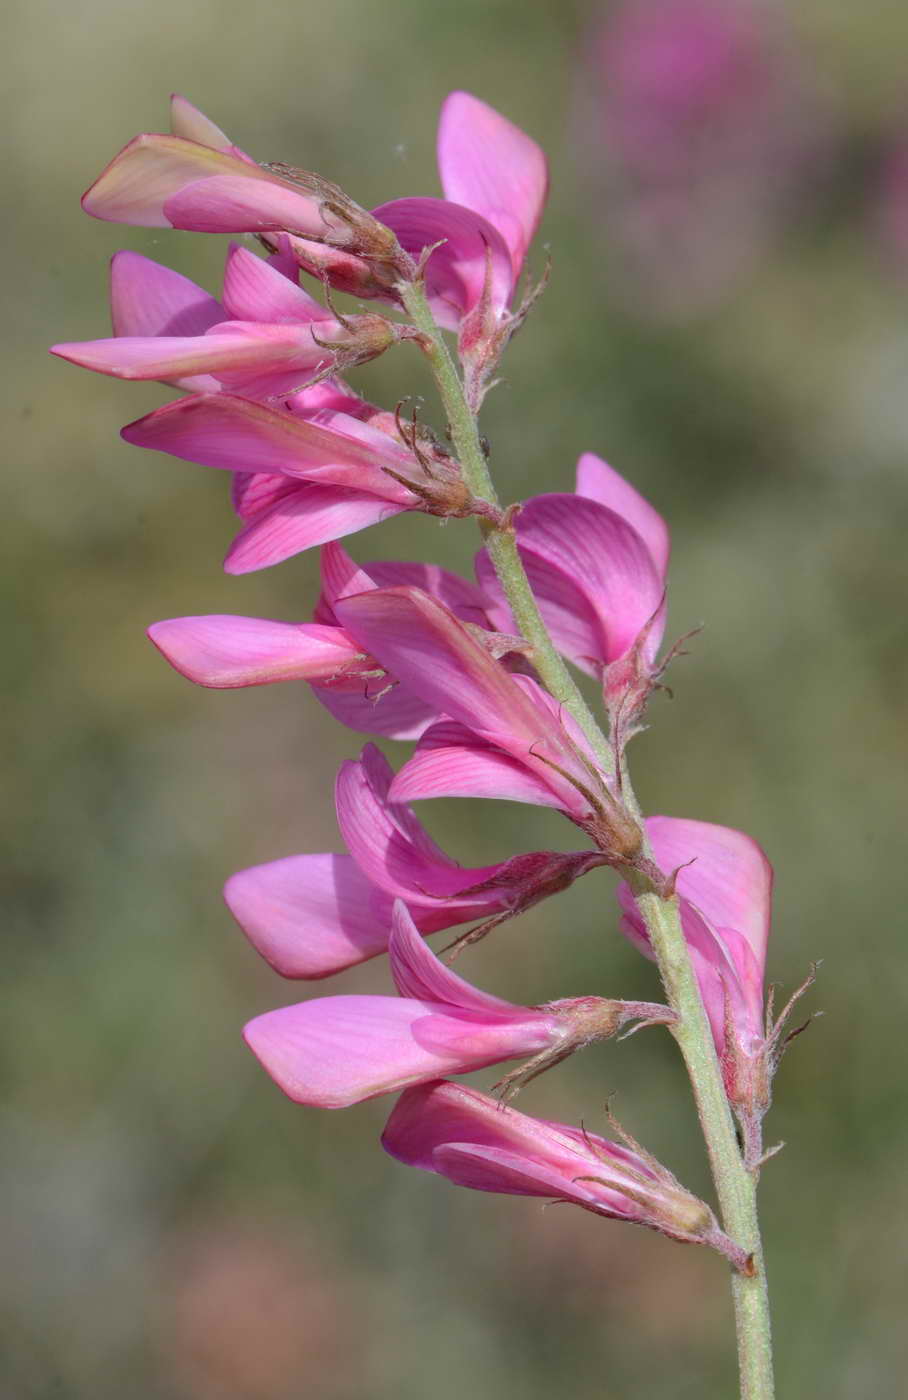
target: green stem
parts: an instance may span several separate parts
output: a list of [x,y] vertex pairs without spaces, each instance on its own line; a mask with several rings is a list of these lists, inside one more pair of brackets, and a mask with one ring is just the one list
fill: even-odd
[[[513,529],[482,521],[486,546],[520,633],[533,649],[533,664],[546,687],[580,725],[605,773],[614,771],[611,748],[562,659],[552,643],[521,562]],[[467,402],[461,378],[433,317],[421,282],[401,283],[400,290],[406,311],[423,338],[422,343],[443,403],[452,440],[466,483],[472,494],[494,506],[499,505],[474,415]]]
[[[753,1277],[733,1270],[732,1287],[736,1321],[742,1400],[771,1400],[774,1393],[768,1299],[755,1196],[757,1174],[746,1169],[739,1147],[712,1036],[681,922],[677,899],[660,897],[640,879],[634,891],[659,967],[668,1002],[679,1018],[671,1028],[688,1069],[718,1197],[724,1228],[731,1238],[753,1257]],[[579,722],[606,774],[615,772],[611,747],[552,642],[527,579],[512,530],[483,522],[483,533],[497,575],[523,637],[532,645],[534,666],[548,690]],[[406,311],[423,337],[423,344],[447,415],[451,436],[466,482],[474,495],[498,506],[475,416],[467,401],[460,376],[430,310],[422,284],[413,281],[399,287]],[[622,770],[622,796],[637,817],[641,812],[628,779]]]

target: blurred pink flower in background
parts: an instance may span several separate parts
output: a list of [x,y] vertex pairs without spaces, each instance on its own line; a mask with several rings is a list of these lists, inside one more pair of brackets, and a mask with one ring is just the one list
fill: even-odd
[[651,314],[685,317],[710,306],[739,281],[771,241],[792,203],[816,177],[817,158],[826,146],[828,121],[814,78],[797,52],[782,16],[753,0],[623,0],[594,22],[578,84],[576,145],[583,178],[608,218],[609,235],[621,265],[620,277],[611,265],[611,281]]

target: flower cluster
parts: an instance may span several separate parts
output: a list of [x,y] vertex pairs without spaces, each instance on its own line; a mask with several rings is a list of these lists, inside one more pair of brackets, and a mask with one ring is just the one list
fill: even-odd
[[[303,679],[337,720],[356,732],[415,742],[397,773],[372,743],[339,770],[334,800],[346,852],[296,855],[235,873],[224,891],[229,907],[254,946],[283,977],[316,980],[386,954],[397,995],[323,996],[260,1015],[246,1027],[247,1042],[276,1083],[296,1102],[333,1109],[403,1089],[382,1141],[392,1156],[476,1189],[557,1198],[691,1242],[710,1243],[743,1269],[748,1260],[704,1206],[625,1133],[623,1143],[521,1115],[505,1102],[538,1074],[629,1023],[674,1025],[671,1006],[584,995],[521,1007],[473,987],[431,951],[425,936],[466,925],[454,947],[463,948],[602,865],[619,870],[624,931],[645,954],[653,952],[638,897],[654,895],[679,910],[730,1101],[754,1145],[782,1038],[762,1012],[772,873],[760,849],[741,833],[696,821],[641,816],[626,791],[625,748],[661,675],[669,533],[656,509],[597,455],[579,458],[575,492],[541,495],[503,511],[440,436],[357,396],[339,376],[407,340],[437,353],[442,328],[456,333],[464,401],[476,411],[503,350],[533,299],[517,300],[517,283],[546,198],[546,160],[533,140],[475,97],[456,92],[443,104],[437,148],[444,198],[405,198],[368,212],[325,178],[282,165],[258,165],[182,97],[173,98],[171,134],[140,135],[115,157],[82,201],[92,216],[130,224],[255,235],[265,252],[231,246],[219,301],[169,269],[125,251],[111,265],[112,338],[54,347],[65,360],[121,378],[160,379],[180,395],[122,431],[126,441],[230,472],[240,529],[224,565],[233,574],[263,568],[320,545],[322,588],[310,621],[196,615],[155,622],[148,635],[175,670],[204,687],[232,688]],[[522,632],[490,545],[477,555],[475,583],[427,563],[355,563],[338,540],[403,511],[480,518],[486,538],[509,538],[556,652],[599,682],[610,725],[610,763],[571,710],[543,682],[538,649]],[[572,850],[522,852],[497,864],[465,869],[434,843],[409,804],[441,795],[495,799],[549,806],[571,823]],[[447,1081],[449,1077],[519,1060],[497,1085],[498,1099]],[[332,288],[387,305],[391,314],[334,310]],[[434,318],[433,336],[406,316],[416,289]],[[301,271],[322,282],[327,307],[300,286]]]

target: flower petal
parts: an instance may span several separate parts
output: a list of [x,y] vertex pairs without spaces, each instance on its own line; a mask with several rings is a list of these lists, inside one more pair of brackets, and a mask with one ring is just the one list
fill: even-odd
[[667,571],[670,553],[670,538],[667,523],[649,502],[628,482],[602,459],[593,453],[585,453],[578,459],[576,478],[576,494],[594,500],[614,511],[628,522],[644,540],[652,556],[658,572],[664,578]]
[[543,151],[531,138],[495,110],[469,93],[455,90],[446,100],[441,111],[438,133],[438,163],[445,197],[482,213],[501,232],[511,252],[514,276],[518,277],[525,253],[536,231],[546,198],[548,181],[547,164]]
[[438,1002],[474,1012],[518,1013],[525,1018],[526,1010],[474,987],[445,966],[428,946],[418,931],[403,900],[395,900],[388,950],[392,976],[400,996],[428,1002]]
[[760,968],[764,966],[770,926],[773,870],[765,854],[753,839],[737,830],[701,821],[655,816],[647,819],[646,825],[657,863],[667,872],[679,867],[676,884],[679,894],[697,907],[716,930],[734,929],[746,940]]
[[432,198],[410,198],[390,202],[372,211],[375,218],[393,230],[403,248],[417,258],[425,248],[441,243],[430,256],[426,266],[426,287],[431,306],[440,324],[449,329],[457,330],[463,316],[476,305],[483,293],[489,258],[491,262],[491,297],[493,306],[502,310],[510,302],[515,280],[508,247],[495,226],[473,210],[460,204]]
[[[482,883],[494,875],[498,866],[466,870],[454,863],[431,839],[423,826],[406,806],[387,800],[393,774],[384,756],[373,745],[365,745],[360,760],[344,762],[337,775],[335,794],[338,822],[348,848],[367,877],[379,887],[416,905],[450,898],[466,888]],[[500,899],[492,891],[469,896],[467,902],[478,918]]]
[[111,261],[110,292],[112,328],[116,337],[200,337],[213,325],[225,319],[221,304],[188,278],[136,252],[122,250],[114,255]]
[[233,144],[223,131],[203,113],[180,94],[173,93],[170,100],[170,130],[173,135],[218,150],[227,151],[233,150]]
[[418,739],[437,716],[434,711],[383,674],[363,680],[355,690],[322,687],[313,684],[313,694],[337,722],[356,732],[381,736],[403,741]]
[[[608,664],[627,654],[654,614],[657,619],[646,637],[647,660],[652,660],[661,640],[664,624],[664,583],[640,534],[618,514],[594,501],[568,494],[549,494],[530,499],[522,508],[516,524],[518,546],[541,611],[558,649],[586,670],[595,673],[598,664]],[[476,560],[477,576],[484,591],[498,601],[497,623],[509,623],[500,586],[485,551]]]
[[[197,395],[167,404],[124,428],[121,434],[126,441],[172,454],[183,459],[226,470],[285,474],[304,479],[308,468],[342,463],[373,470],[364,473],[363,481],[377,483],[375,472],[385,465],[399,466],[402,454],[380,433],[367,440],[350,436],[300,418],[233,395]],[[335,415],[335,421],[347,416]]]
[[276,971],[289,978],[319,979],[369,959],[386,950],[390,930],[393,900],[369,882],[348,854],[301,854],[252,867],[232,875],[223,892],[230,911],[255,948]]
[[156,133],[140,135],[123,148],[84,195],[81,205],[86,212],[99,219],[148,227],[170,227],[223,232],[283,229],[320,237],[327,230],[318,200],[288,185],[248,159],[180,137]]
[[225,571],[231,574],[243,574],[274,565],[296,554],[339,538],[390,518],[406,508],[369,493],[299,481],[295,490],[278,499],[273,506],[257,514],[236,536],[224,562]]
[[441,797],[477,797],[561,808],[561,800],[551,787],[517,759],[486,743],[462,727],[443,721],[425,731],[415,752],[398,772],[391,789],[394,801],[402,803]]
[[229,320],[297,325],[334,320],[332,313],[267,260],[234,243],[229,249],[224,273],[223,304]]
[[576,787],[555,769],[554,764],[589,784],[591,778],[577,753],[552,715],[532,698],[443,605],[415,588],[380,589],[337,602],[337,618],[386,668],[419,697],[516,758],[552,789],[567,812],[586,815],[588,809]]
[[151,640],[175,669],[195,683],[214,688],[233,688],[296,679],[325,681],[363,657],[356,643],[342,629],[314,624],[296,624],[230,615],[208,615],[161,620],[147,629]]
[[468,1072],[542,1048],[548,1042],[539,1024],[547,1019],[530,1015],[526,1024],[513,1017],[473,1014],[430,1002],[378,996],[340,996],[313,1000],[260,1015],[245,1027],[244,1038],[273,1079],[294,1101],[324,1108],[341,1108],[448,1073]]

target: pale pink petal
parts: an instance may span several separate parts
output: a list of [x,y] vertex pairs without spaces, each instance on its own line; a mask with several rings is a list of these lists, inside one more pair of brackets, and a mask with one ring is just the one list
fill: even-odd
[[655,509],[633,486],[596,454],[587,452],[578,459],[576,477],[576,494],[594,500],[614,511],[628,522],[644,540],[653,558],[658,572],[664,578],[667,571],[670,553],[670,537],[667,523]]
[[508,246],[495,226],[480,215],[461,204],[430,198],[411,198],[393,201],[372,211],[375,218],[393,230],[403,248],[417,258],[425,248],[441,243],[430,256],[426,268],[426,288],[436,319],[448,329],[457,329],[463,316],[476,305],[483,293],[488,265],[491,260],[491,301],[499,311],[509,305],[514,285],[514,276]]
[[219,150],[228,151],[233,149],[232,142],[220,128],[182,95],[173,93],[170,100],[170,130],[173,135]]
[[238,245],[232,245],[228,253],[224,275],[223,302],[227,318],[240,321],[279,323],[297,325],[335,320],[332,313],[265,259]]
[[525,1009],[477,989],[457,975],[437,958],[418,931],[403,901],[396,899],[388,948],[391,973],[400,996],[423,1001],[438,1002],[474,1012],[515,1013],[526,1016]]
[[317,980],[383,953],[388,946],[393,900],[369,882],[348,854],[302,854],[248,868],[231,876],[223,893],[233,916],[258,952],[283,976]]
[[255,516],[235,538],[225,558],[224,567],[229,574],[243,574],[274,565],[294,555],[391,518],[406,508],[370,493],[301,482],[295,490]]
[[[595,501],[569,494],[552,494],[529,499],[517,518],[517,540],[533,591],[557,647],[584,669],[595,670],[595,662],[608,664],[625,655],[654,616],[656,621],[647,634],[647,661],[653,661],[664,629],[664,582],[641,535],[619,515]],[[501,589],[487,556],[477,558],[477,575],[483,590],[503,605]]]
[[[450,1143],[438,1147],[433,1154],[433,1169],[456,1185],[486,1192],[545,1197],[550,1199],[565,1200],[591,1208],[608,1205],[608,1215],[632,1218],[633,1210],[629,1201],[618,1192],[599,1189],[595,1193],[591,1185],[566,1175],[563,1170],[499,1148],[462,1143]],[[576,1175],[593,1175],[595,1169],[589,1161],[577,1161]]]
[[543,151],[530,137],[488,105],[466,92],[452,92],[442,106],[438,132],[438,161],[444,196],[484,215],[501,232],[511,252],[515,278],[519,274],[526,250],[536,231],[546,198],[548,181],[547,164]]
[[239,517],[245,521],[252,519],[288,495],[300,489],[302,484],[297,478],[277,473],[249,472],[235,472],[230,483],[232,504]]
[[117,155],[83,197],[82,206],[89,215],[105,220],[149,227],[211,228],[226,232],[285,228],[318,236],[326,231],[318,201],[287,185],[252,162],[196,142],[165,134],[144,134],[135,138]]
[[296,679],[326,681],[362,656],[357,645],[342,629],[314,624],[295,624],[230,615],[209,615],[164,620],[149,627],[148,636],[174,668],[195,683],[214,688],[231,688]]

